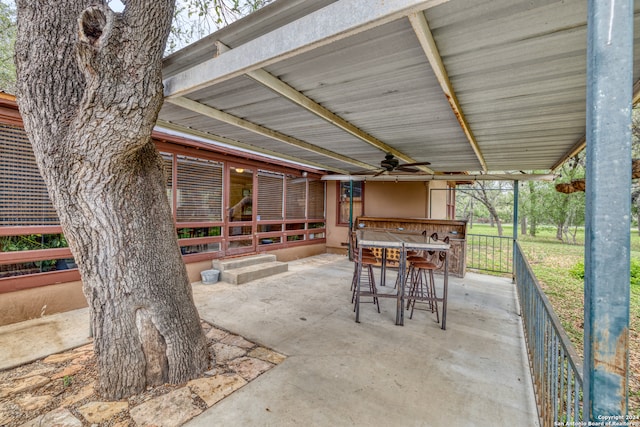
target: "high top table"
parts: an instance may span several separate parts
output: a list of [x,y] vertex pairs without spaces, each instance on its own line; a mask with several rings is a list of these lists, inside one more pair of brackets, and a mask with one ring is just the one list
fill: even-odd
[[[382,277],[385,275],[386,249],[395,249],[400,251],[400,255],[398,275],[400,279],[398,289],[395,294],[366,292],[364,295],[368,296],[397,298],[396,325],[404,325],[404,297],[406,274],[406,258],[408,250],[445,252],[443,297],[432,299],[436,302],[442,302],[442,329],[446,329],[446,314],[448,283],[448,261],[450,245],[442,241],[438,241],[420,233],[389,229],[369,229],[365,228],[357,230],[356,236],[358,251],[358,260],[362,260],[362,248],[381,248],[383,256],[382,265]],[[356,322],[359,322],[359,305],[361,293],[360,287],[361,263],[358,275],[356,295]]]

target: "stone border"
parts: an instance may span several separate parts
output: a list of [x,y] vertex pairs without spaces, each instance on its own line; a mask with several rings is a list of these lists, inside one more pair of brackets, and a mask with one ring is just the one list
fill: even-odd
[[92,343],[27,364],[0,372],[0,427],[33,427],[47,425],[78,427],[98,424],[102,426],[121,427],[132,425],[148,425],[168,427],[180,426],[286,359],[284,355],[251,342],[240,336],[202,321],[202,326],[208,340],[210,349],[216,358],[216,365],[201,377],[180,385],[163,385],[149,388],[143,393],[118,401],[102,401],[95,392],[96,364]]

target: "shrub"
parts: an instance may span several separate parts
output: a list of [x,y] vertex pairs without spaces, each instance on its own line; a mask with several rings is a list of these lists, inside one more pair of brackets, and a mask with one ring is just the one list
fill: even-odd
[[583,261],[580,261],[570,268],[569,271],[570,275],[576,278],[577,279],[584,280],[584,265]]
[[[630,266],[630,284],[632,287],[639,286],[640,288],[640,261],[633,259],[632,258]],[[584,264],[581,260],[573,266],[569,271],[570,274],[577,279],[584,280]]]

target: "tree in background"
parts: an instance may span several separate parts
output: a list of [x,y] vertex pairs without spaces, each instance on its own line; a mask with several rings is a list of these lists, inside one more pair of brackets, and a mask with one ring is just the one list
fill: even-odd
[[[521,229],[521,235],[529,234],[535,236],[540,225],[555,225],[557,239],[569,243],[576,243],[576,234],[579,227],[584,225],[584,219],[585,201],[584,192],[577,192],[566,194],[556,191],[555,185],[560,182],[570,182],[584,177],[584,154],[580,155],[563,165],[560,170],[561,178],[553,182],[532,181],[520,182],[519,205],[519,218]],[[471,229],[474,221],[488,220],[491,225],[498,227],[498,235],[502,236],[502,222],[512,220],[513,192],[513,185],[511,181],[478,181],[470,186],[462,186],[457,189],[456,196],[457,218],[462,218],[467,220]]]
[[166,54],[171,53],[193,42],[202,38],[240,18],[253,12],[272,2],[272,0],[177,0],[173,23],[167,46]]
[[14,51],[14,45],[16,36],[15,15],[15,10],[12,3],[4,0],[0,0],[0,91],[13,94],[15,91],[15,80]]
[[[535,237],[537,233],[539,224],[541,224],[545,209],[541,200],[543,191],[549,187],[549,183],[537,181],[528,181],[524,182],[520,182],[519,205],[520,235],[528,235]],[[541,173],[535,171],[532,173]]]
[[40,170],[82,278],[84,294],[89,306],[99,374],[97,391],[108,399],[119,399],[142,391],[148,386],[166,383],[181,383],[198,376],[209,367],[209,353],[178,244],[170,206],[166,195],[163,162],[150,136],[163,100],[161,68],[163,54],[173,15],[173,0],[140,0],[129,3],[122,13],[115,13],[104,3],[94,0],[17,0],[17,38],[15,48],[18,105]]
[[553,183],[550,183],[548,188],[542,194],[541,202],[545,208],[542,213],[542,217],[543,221],[556,225],[556,239],[569,243],[575,243],[576,228],[585,224],[585,194],[582,190],[568,194],[561,193],[555,190],[555,184],[565,182],[570,182],[574,180],[585,178],[584,151],[562,165],[560,169],[560,178]]
[[[468,220],[473,217],[483,217],[482,213],[478,214],[478,204],[484,208],[491,225],[497,227],[499,236],[503,236],[502,222],[511,217],[511,212],[508,208],[506,213],[504,208],[510,206],[513,202],[512,192],[513,188],[512,183],[507,181],[476,181],[468,187],[459,188],[457,191],[457,197],[461,197],[456,201],[456,205],[465,207],[466,211],[462,213],[463,218]],[[480,203],[473,203],[475,201]]]
[[[177,0],[170,33],[164,54],[166,55],[204,37],[236,20],[253,12],[272,2],[274,0]],[[0,0],[0,90],[11,94],[15,93],[15,83],[14,48],[16,29],[15,1],[10,0]],[[113,0],[108,0],[107,4],[117,3]]]

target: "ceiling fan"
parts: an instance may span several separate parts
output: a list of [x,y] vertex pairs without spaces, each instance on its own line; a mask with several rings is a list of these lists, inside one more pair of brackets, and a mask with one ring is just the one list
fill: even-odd
[[[430,162],[420,162],[400,164],[400,161],[391,153],[387,153],[384,158],[380,163],[380,171],[376,172],[373,176],[375,177],[380,175],[386,172],[391,172],[396,171],[413,173],[420,172],[420,169],[414,168],[417,166],[430,165]],[[351,174],[353,175],[370,175],[373,171],[370,170],[366,171],[360,171]]]

